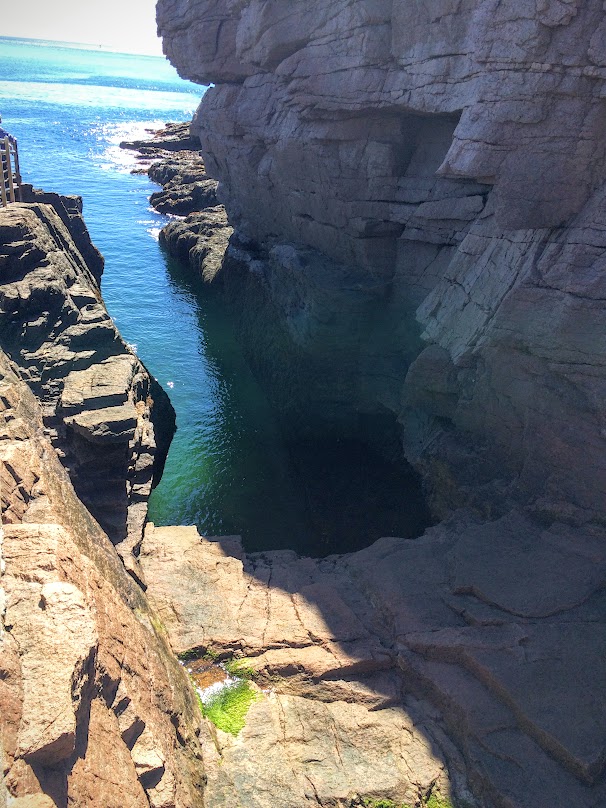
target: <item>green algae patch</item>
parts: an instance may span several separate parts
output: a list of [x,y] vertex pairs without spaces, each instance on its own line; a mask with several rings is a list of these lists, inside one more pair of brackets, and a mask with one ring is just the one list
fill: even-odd
[[177,656],[178,660],[182,662],[187,662],[200,659],[202,657],[202,653],[199,648],[194,648],[178,653]]
[[235,736],[243,729],[248,711],[253,703],[261,697],[261,693],[251,680],[256,676],[256,672],[247,657],[233,657],[220,661],[221,654],[210,648],[194,648],[179,654],[179,658],[191,680],[201,713],[222,731]]
[[246,657],[234,657],[223,662],[223,666],[225,669],[231,676],[246,680],[253,680],[257,674],[257,672],[251,665],[249,661]]
[[423,804],[425,808],[454,808],[453,804],[447,797],[443,797],[439,792],[432,792],[431,794]]
[[[419,800],[421,801],[414,804],[418,808],[454,808],[453,804],[449,798],[443,796],[437,791],[433,791],[429,794]],[[364,808],[414,808],[407,803],[397,803],[389,799],[383,798],[378,799],[364,798],[363,801]]]
[[261,696],[254,691],[248,681],[244,680],[224,688],[210,698],[207,703],[201,703],[203,714],[219,729],[234,736],[238,735],[245,725],[246,716],[252,704]]

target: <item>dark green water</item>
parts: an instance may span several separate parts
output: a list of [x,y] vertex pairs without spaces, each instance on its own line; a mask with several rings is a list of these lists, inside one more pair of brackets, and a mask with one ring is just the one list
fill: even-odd
[[429,521],[417,480],[400,464],[389,462],[359,441],[330,435],[302,439],[296,425],[279,424],[262,390],[250,371],[237,340],[233,320],[219,290],[207,286],[192,276],[191,271],[174,259],[166,258],[166,278],[171,291],[175,339],[165,350],[173,355],[174,385],[169,391],[177,413],[178,425],[162,480],[150,502],[150,519],[158,524],[196,524],[205,535],[241,534],[248,551],[291,548],[303,554],[322,555],[359,549],[383,535],[417,536]]
[[305,535],[305,513],[291,473],[288,453],[281,439],[279,429],[263,393],[250,372],[237,342],[231,320],[220,295],[190,276],[190,271],[174,260],[166,258],[167,280],[179,309],[174,315],[174,344],[166,348],[174,355],[174,385],[169,393],[177,414],[178,429],[172,444],[162,481],[154,492],[150,505],[150,519],[158,524],[197,524],[206,535],[240,533],[246,536],[248,547],[256,549],[301,545]]
[[25,180],[53,192],[83,195],[85,219],[93,239],[107,260],[101,288],[109,311],[123,335],[170,396],[176,411],[178,426],[162,481],[150,499],[150,518],[158,524],[196,524],[205,535],[240,533],[248,550],[287,548],[314,555],[353,550],[383,535],[417,535],[428,521],[418,486],[399,465],[391,465],[358,442],[325,435],[304,442],[298,438],[300,424],[293,423],[281,429],[259,385],[254,380],[237,342],[231,318],[220,296],[191,277],[191,273],[162,254],[156,234],[168,219],[149,208],[148,198],[157,187],[144,176],[129,173],[135,162],[132,153],[117,148],[120,141],[142,137],[144,127],[158,128],[165,120],[189,120],[204,89],[180,80],[164,59],[95,52],[56,44],[0,39],[0,104],[4,125],[19,139],[21,167]]

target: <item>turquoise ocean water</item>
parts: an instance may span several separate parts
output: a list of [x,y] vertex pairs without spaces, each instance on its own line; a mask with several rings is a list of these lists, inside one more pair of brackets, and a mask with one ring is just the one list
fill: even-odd
[[[294,464],[263,394],[242,358],[228,315],[218,295],[203,289],[185,268],[163,254],[156,237],[167,219],[150,208],[147,197],[157,188],[146,176],[130,173],[136,162],[131,152],[119,149],[118,142],[143,136],[146,129],[157,129],[166,121],[190,120],[205,88],[183,81],[162,57],[118,54],[92,48],[0,37],[0,110],[5,128],[18,138],[23,180],[46,190],[83,196],[85,219],[93,239],[107,260],[101,288],[108,309],[122,334],[170,396],[176,411],[178,427],[161,483],[152,494],[149,517],[158,524],[197,524],[206,535],[242,533],[249,549],[291,548],[316,554],[340,549],[340,540],[330,540],[331,523],[340,527],[350,549],[398,529],[401,514],[389,512],[402,480],[357,462],[357,448],[344,446],[342,461],[360,476],[377,478],[378,486],[369,493],[375,508],[369,508],[359,488],[352,493],[357,507],[366,519],[378,510],[389,517],[376,536],[367,534],[364,524],[348,524],[347,492],[354,483],[341,474],[334,451],[312,450],[310,464]],[[309,510],[314,484],[328,503],[320,504],[320,525]],[[344,490],[337,499],[329,492],[331,478]],[[322,462],[327,470],[324,478],[317,474]]]
[[120,141],[144,136],[146,128],[158,129],[165,121],[190,120],[205,88],[181,80],[166,60],[157,57],[122,54],[45,42],[0,38],[0,111],[4,127],[18,138],[23,179],[45,189],[83,196],[85,219],[94,241],[107,260],[101,286],[106,305],[126,341],[132,345],[172,399],[178,426],[162,481],[152,497],[150,517],[160,524],[197,524],[210,535],[256,530],[258,508],[277,492],[278,521],[283,525],[289,509],[297,506],[280,495],[285,470],[275,448],[275,427],[263,396],[244,363],[219,300],[205,306],[197,298],[196,283],[183,268],[168,259],[159,248],[156,235],[168,219],[150,208],[147,197],[158,187],[145,176],[130,173],[136,162],[131,152],[119,148]]

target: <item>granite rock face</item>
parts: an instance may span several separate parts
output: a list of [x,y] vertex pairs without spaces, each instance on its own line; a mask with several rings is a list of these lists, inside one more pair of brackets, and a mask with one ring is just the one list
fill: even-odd
[[0,805],[47,808],[90,805],[168,808],[190,808],[202,805],[203,768],[197,735],[200,731],[199,711],[186,677],[167,644],[159,622],[141,590],[126,571],[110,541],[78,499],[67,474],[44,433],[42,409],[14,364],[0,351],[0,489],[2,512],[0,547]]
[[[207,91],[192,126],[200,135],[207,172],[220,181],[218,194],[237,233],[225,267],[226,282],[244,314],[248,339],[259,343],[257,366],[286,402],[306,393],[322,413],[339,421],[344,400],[356,413],[391,412],[400,423],[405,453],[433,488],[436,513],[467,503],[496,518],[504,513],[512,499],[530,507],[543,519],[564,518],[578,524],[604,517],[606,479],[603,407],[605,391],[604,256],[606,55],[602,1],[544,0],[533,4],[492,0],[434,0],[411,4],[380,0],[315,0],[286,4],[273,0],[160,0],[156,9],[165,51],[184,77],[216,85]],[[271,345],[293,352],[282,368]],[[281,333],[265,338],[268,321]]]
[[[191,127],[200,137],[205,165],[234,229],[218,279],[234,303],[252,363],[280,411],[295,415],[289,422],[320,423],[353,433],[366,418],[389,413],[398,424],[406,457],[424,475],[436,517],[448,517],[415,542],[387,537],[353,555],[317,560],[276,553],[246,556],[234,540],[201,541],[192,533],[147,532],[141,557],[154,602],[167,621],[172,645],[246,654],[275,691],[252,709],[245,744],[218,739],[223,762],[208,774],[217,806],[232,787],[250,807],[290,797],[265,785],[268,754],[260,727],[272,727],[298,782],[318,784],[319,804],[349,805],[338,791],[339,764],[331,763],[334,791],[325,790],[331,751],[319,749],[313,728],[334,726],[315,704],[367,707],[376,723],[392,708],[417,722],[447,764],[453,796],[490,808],[597,808],[606,803],[602,715],[605,687],[603,663],[606,487],[605,375],[606,21],[602,0],[538,0],[534,3],[493,0],[312,0],[286,3],[279,0],[158,0],[157,18],[166,54],[184,77],[214,86],[206,92]],[[182,222],[172,225],[174,250],[185,257],[204,246],[204,226],[195,234]],[[368,797],[410,801],[411,794],[382,782]],[[301,737],[314,749],[306,759],[297,756]],[[295,742],[288,732],[300,716]]]
[[102,262],[89,266],[76,244],[83,244],[92,256],[93,248],[80,215],[73,216],[81,232],[73,234],[74,226],[61,215],[69,201],[55,195],[45,195],[52,204],[35,202],[9,206],[0,219],[0,339],[4,350],[13,360],[41,404],[45,429],[60,457],[79,496],[115,544],[122,542],[123,556],[130,559],[132,547],[140,541],[152,484],[159,478],[174,429],[174,414],[167,396],[120,337],[103,304],[98,283]]
[[322,559],[302,558],[287,550],[245,555],[238,537],[200,538],[195,528],[147,526],[140,556],[150,599],[165,623],[174,651],[196,650],[245,656],[266,696],[252,706],[245,729],[236,741],[220,732],[208,755],[208,797],[213,806],[233,805],[227,795],[236,792],[243,808],[358,805],[353,796],[418,805],[432,787],[453,796],[455,804],[499,808],[599,807],[606,801],[605,765],[606,737],[602,720],[606,675],[603,647],[606,636],[603,583],[606,575],[606,547],[604,531],[574,529],[561,523],[540,529],[519,512],[486,525],[467,512],[414,540],[387,537],[356,553]]
[[21,189],[21,201],[25,203],[38,203],[51,205],[69,232],[76,247],[99,286],[104,266],[104,259],[93,243],[87,228],[82,214],[83,210],[82,198],[78,196],[67,196],[35,188],[28,184],[22,184]]
[[[402,710],[400,679],[394,671],[394,655],[365,624],[366,605],[363,598],[356,598],[333,562],[300,559],[290,551],[247,557],[237,536],[208,541],[201,539],[194,527],[155,528],[147,525],[140,561],[150,582],[149,595],[165,624],[174,651],[209,650],[220,655],[243,654],[256,671],[263,694],[251,707],[244,728],[236,739],[216,729],[212,744],[204,744],[207,776],[206,800],[208,805],[250,808],[302,808],[306,806],[357,808],[366,799],[384,799],[416,806],[434,790],[448,796],[452,789],[444,758],[429,711],[416,701],[413,710]],[[464,783],[464,766],[455,775]],[[329,605],[331,618],[323,617]]]

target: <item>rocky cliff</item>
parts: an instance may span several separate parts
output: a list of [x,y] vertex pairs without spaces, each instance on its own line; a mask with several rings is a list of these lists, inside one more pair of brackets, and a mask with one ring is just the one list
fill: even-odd
[[159,0],[158,21],[166,52],[184,77],[217,84],[207,92],[194,121],[210,175],[220,180],[219,195],[240,238],[232,245],[230,282],[244,307],[250,330],[262,336],[270,319],[282,333],[266,344],[265,372],[280,392],[296,383],[271,346],[290,346],[304,382],[283,400],[309,395],[309,407],[343,420],[352,412],[392,412],[400,423],[406,455],[431,480],[442,507],[471,501],[491,512],[506,494],[530,504],[547,520],[559,515],[579,522],[604,517],[605,451],[603,428],[604,356],[603,300],[605,143],[604,132],[606,57],[602,2],[546,0],[532,4],[489,0],[395,3],[390,0],[345,0],[284,3],[267,0],[210,1]]
[[196,734],[199,730],[199,712],[186,678],[169,647],[157,619],[137,584],[130,578],[107,537],[75,495],[71,482],[44,433],[42,410],[15,367],[2,352],[0,356],[0,448],[3,527],[0,542],[0,751],[2,762],[0,805],[24,808],[81,805],[186,808],[201,805],[202,766]]
[[2,347],[15,363],[42,405],[45,429],[69,474],[78,495],[115,544],[123,542],[124,558],[130,558],[131,547],[140,541],[153,481],[159,479],[174,429],[174,414],[168,398],[119,335],[102,302],[99,286],[103,260],[92,244],[75,199],[28,190],[32,202],[7,208],[0,220],[0,339]]
[[[605,708],[603,659],[606,484],[604,276],[606,192],[606,20],[601,0],[539,0],[535,3],[493,0],[344,0],[283,3],[278,0],[160,0],[156,11],[166,53],[185,78],[212,84],[192,123],[235,232],[218,277],[234,302],[253,364],[288,421],[356,433],[373,418],[394,419],[406,457],[424,476],[436,518],[449,517],[415,542],[386,537],[364,551],[323,562],[278,554],[246,556],[228,539],[209,545],[193,537],[149,533],[142,554],[152,598],[166,618],[174,647],[214,647],[248,653],[280,693],[333,705],[348,702],[424,716],[424,728],[436,722],[446,735],[426,730],[447,761],[454,800],[494,808],[598,807],[604,803],[605,736],[593,717]],[[318,736],[336,726],[320,709],[282,699],[255,718],[242,746],[220,745],[222,773],[208,777],[217,806],[229,781],[246,805],[354,804],[338,792],[343,763],[318,750]],[[300,792],[255,783],[246,760],[267,761],[267,726],[275,730]],[[173,225],[166,242],[202,269],[211,239],[208,214]],[[409,800],[415,778],[377,785],[370,797]],[[351,753],[357,744],[340,724],[334,745]],[[385,733],[385,754],[393,754],[397,734]],[[182,542],[187,552],[173,553],[172,541]],[[240,592],[232,610],[227,593]]]
[[[203,770],[199,740],[200,713],[187,678],[169,646],[164,629],[139,586],[141,573],[129,550],[140,541],[155,459],[165,451],[172,435],[171,408],[134,354],[124,345],[106,311],[98,287],[103,261],[91,242],[82,219],[80,200],[27,190],[30,204],[14,204],[0,212],[0,493],[2,512],[0,539],[0,805],[25,808],[81,805],[186,808],[202,805]],[[123,564],[100,523],[115,541],[122,539]],[[167,413],[168,429],[165,425],[158,414]]]

